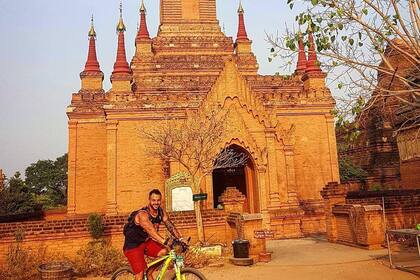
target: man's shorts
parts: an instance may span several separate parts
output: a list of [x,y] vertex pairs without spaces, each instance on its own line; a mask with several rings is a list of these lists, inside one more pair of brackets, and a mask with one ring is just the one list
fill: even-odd
[[136,248],[125,250],[124,253],[128,260],[134,273],[137,274],[145,270],[147,266],[145,260],[145,255],[151,257],[156,258],[161,250],[165,248],[163,245],[149,238],[146,242],[142,243],[138,246]]

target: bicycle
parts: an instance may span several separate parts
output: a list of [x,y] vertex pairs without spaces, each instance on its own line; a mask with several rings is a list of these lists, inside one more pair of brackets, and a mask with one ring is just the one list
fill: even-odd
[[[169,253],[166,255],[148,263],[147,264],[146,273],[145,271],[143,280],[147,280],[147,271],[152,267],[156,266],[161,263],[163,263],[163,265],[159,272],[159,273],[155,280],[164,280],[169,267],[173,262],[174,270],[168,279],[175,280],[182,280],[193,279],[206,280],[205,276],[199,271],[193,268],[187,267],[184,266],[184,258],[180,255],[181,251],[183,253],[187,251],[189,246],[188,247],[189,238],[187,243],[180,242],[179,240],[174,240],[171,245]],[[126,266],[119,269],[112,274],[111,280],[127,280],[134,279],[134,274],[130,267]]]

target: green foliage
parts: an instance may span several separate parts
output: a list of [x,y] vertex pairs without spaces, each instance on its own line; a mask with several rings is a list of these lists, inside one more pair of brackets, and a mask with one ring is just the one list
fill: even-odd
[[366,171],[359,166],[358,166],[354,164],[349,160],[344,158],[340,158],[342,159],[339,159],[339,164],[340,180],[344,182],[353,180],[364,181],[368,175]]
[[16,171],[15,175],[8,180],[8,183],[6,188],[0,192],[0,215],[9,215],[31,213],[40,208],[33,198],[33,197],[29,190],[26,186],[24,182],[20,177],[20,173]]
[[99,214],[93,213],[89,215],[88,220],[88,228],[89,232],[94,239],[98,239],[102,237],[104,230],[104,226],[102,221],[102,217]]
[[25,175],[26,177],[25,182],[31,192],[35,194],[37,201],[41,202],[44,206],[44,208],[49,208],[64,204],[66,203],[67,179],[67,153],[54,161],[50,160],[40,160],[30,165],[25,171]]
[[84,276],[88,275],[101,276],[107,275],[111,273],[117,269],[125,264],[125,257],[121,254],[122,251],[114,248],[107,242],[103,240],[98,241],[94,241],[89,243],[84,247],[78,250],[76,258],[73,263],[75,271],[79,276]]
[[391,190],[392,188],[392,186],[391,185],[383,184],[384,185],[376,183],[372,185],[369,189],[372,191],[380,191]]
[[381,191],[382,189],[381,185],[379,184],[374,184],[370,189],[370,190],[375,191]]

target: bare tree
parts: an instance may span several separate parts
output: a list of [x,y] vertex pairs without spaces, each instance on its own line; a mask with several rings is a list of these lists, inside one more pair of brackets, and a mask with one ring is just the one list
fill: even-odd
[[[195,112],[190,114],[184,119],[168,119],[161,125],[148,130],[143,130],[142,134],[156,144],[149,152],[152,156],[160,158],[165,161],[174,161],[180,164],[191,177],[193,194],[197,194],[201,192],[201,188],[204,178],[212,173],[216,169],[237,167],[246,164],[247,160],[247,156],[243,153],[239,153],[229,147],[221,149],[224,145],[222,136],[224,132],[227,113],[211,111],[208,114]],[[204,241],[204,232],[200,206],[200,201],[194,201],[194,207],[197,223],[198,236],[200,241]]]
[[[284,0],[293,10],[299,10],[299,14],[295,18],[301,29],[304,37],[311,31],[314,35],[320,62],[323,69],[329,73],[329,82],[344,90],[345,95],[336,95],[339,121],[354,117],[363,118],[372,107],[386,107],[391,100],[399,107],[403,107],[418,113],[410,114],[410,119],[396,125],[397,131],[405,124],[415,125],[420,123],[420,88],[420,0]],[[272,56],[282,58],[282,67],[289,67],[294,64],[290,61],[291,53],[297,52],[300,31],[287,31],[281,36],[269,36],[269,40],[273,46],[272,50]],[[304,43],[308,45],[308,39]]]

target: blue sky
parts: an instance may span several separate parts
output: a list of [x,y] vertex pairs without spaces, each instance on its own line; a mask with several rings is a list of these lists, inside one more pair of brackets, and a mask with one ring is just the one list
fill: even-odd
[[[115,28],[118,18],[119,0],[16,0],[12,1],[0,0],[0,26],[2,26],[2,36],[0,46],[0,166],[9,177],[16,171],[23,171],[31,163],[41,159],[54,159],[67,151],[67,125],[66,106],[70,103],[71,93],[79,91],[80,85],[79,74],[82,70],[87,56],[88,39],[87,34],[89,27],[91,14],[94,14],[97,37],[97,53],[101,68],[105,75],[105,88],[110,89],[109,79],[116,53],[116,35]],[[243,0],[248,35],[253,42],[253,49],[260,65],[260,74],[273,74],[279,70],[277,62],[269,63],[267,59],[269,55],[270,46],[266,41],[266,32],[270,34],[283,33],[287,24],[291,27],[296,11],[291,12],[286,4],[286,0]],[[124,18],[127,28],[126,39],[127,55],[130,61],[134,51],[134,41],[137,23],[139,19],[138,11],[141,0],[124,0]],[[220,25],[225,27],[225,34],[235,37],[237,29],[237,14],[238,0],[217,0],[217,11]],[[148,27],[152,36],[156,35],[159,22],[159,0],[144,0],[148,13]]]

